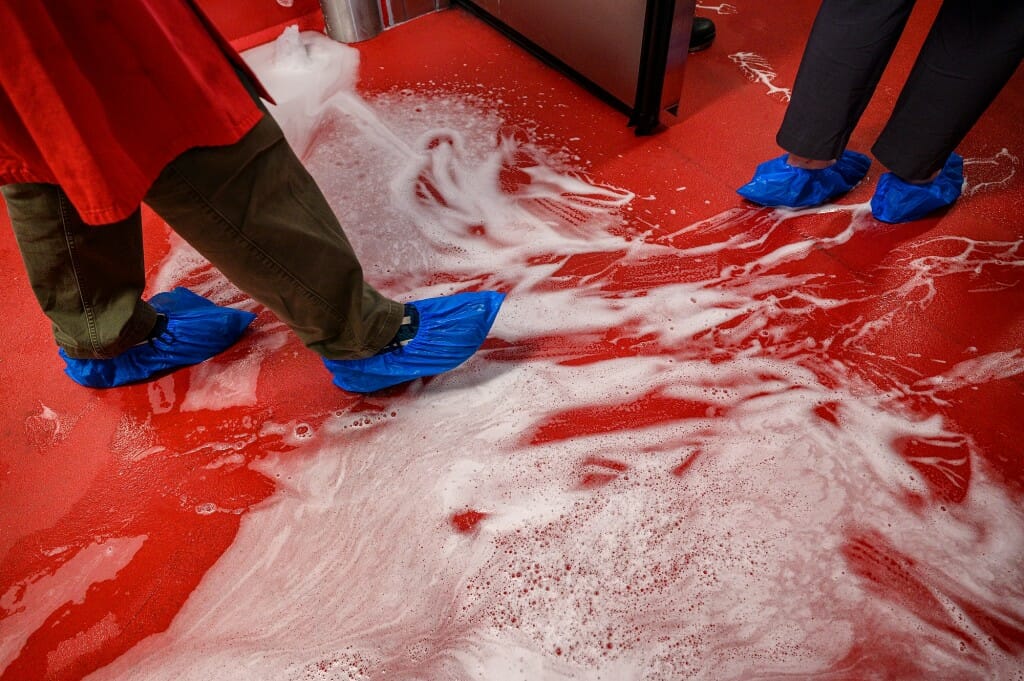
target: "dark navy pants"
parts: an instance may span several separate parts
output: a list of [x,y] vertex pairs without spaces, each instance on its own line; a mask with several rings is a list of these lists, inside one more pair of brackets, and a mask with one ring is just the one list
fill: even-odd
[[[938,170],[1008,81],[1024,57],[1024,0],[945,0],[902,90],[888,122],[871,150],[875,157],[898,176],[907,180],[925,180]],[[820,160],[834,159],[841,153],[875,89],[906,24],[916,0],[825,0],[820,7],[797,74],[790,105],[776,139],[782,148],[797,155]]]

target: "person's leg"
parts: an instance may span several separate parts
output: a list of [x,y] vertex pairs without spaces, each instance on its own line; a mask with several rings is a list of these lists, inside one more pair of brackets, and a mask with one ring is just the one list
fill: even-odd
[[919,219],[938,209],[952,205],[960,196],[963,184],[963,160],[954,150],[988,107],[1018,67],[1024,54],[1024,3],[1010,3],[999,0],[946,0],[942,6],[887,124],[873,148],[873,154],[892,171],[881,176],[871,201],[872,214],[882,222],[901,223]]
[[2,189],[32,288],[45,314],[50,318],[67,375],[78,384],[95,388],[108,388],[144,380],[164,371],[198,363],[220,353],[236,341],[254,316],[248,312],[219,307],[183,289],[157,295],[148,303],[140,298],[145,286],[141,221],[138,210],[121,222],[97,226],[84,224],[63,191],[56,184],[9,184]]
[[832,200],[851,190],[866,174],[871,162],[867,156],[846,149],[849,138],[869,101],[908,19],[915,0],[825,0],[819,10],[801,62],[790,102],[775,141],[788,153],[758,165],[752,180],[738,189],[740,195],[759,205],[800,208],[816,206]]
[[995,98],[1018,67],[1024,54],[1024,3],[1001,0],[945,0],[901,93],[889,120],[872,149],[876,158],[900,178],[909,182],[928,182],[945,165],[951,154]]
[[238,143],[227,147],[189,149],[166,167],[145,198],[145,202],[231,281],[286,322],[308,347],[328,359],[355,359],[373,356],[393,339],[403,321],[403,305],[384,297],[364,281],[361,266],[330,207],[312,178],[294,154],[274,120],[268,115]]
[[806,46],[793,88],[792,97],[776,139],[779,146],[794,156],[825,161],[837,159],[846,147],[848,140],[868,103],[901,35],[914,4],[914,0],[825,0],[819,10]]
[[51,184],[24,183],[2,186],[13,229],[33,291],[44,313],[50,319],[57,344],[70,358],[112,358],[145,339],[156,324],[157,312],[140,298],[145,284],[141,224],[139,212],[118,223],[98,226],[85,225],[61,188]]

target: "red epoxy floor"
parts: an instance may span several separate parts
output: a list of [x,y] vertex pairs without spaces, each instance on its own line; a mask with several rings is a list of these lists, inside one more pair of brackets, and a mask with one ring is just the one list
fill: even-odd
[[[79,679],[112,662],[143,639],[166,629],[210,568],[231,548],[248,509],[275,495],[276,481],[246,466],[209,468],[227,442],[250,463],[294,447],[277,434],[259,430],[260,422],[306,421],[314,426],[338,410],[377,413],[387,409],[388,395],[361,400],[332,388],[319,362],[294,340],[264,361],[255,405],[211,412],[158,407],[146,385],[99,393],[80,388],[64,378],[48,330],[27,285],[7,223],[0,226],[0,286],[5,293],[0,338],[0,638],[20,642],[16,650],[1,649],[0,680]],[[814,2],[789,2],[784,9],[765,3],[740,4],[736,13],[717,15],[718,37],[712,49],[689,58],[684,96],[685,122],[657,136],[637,139],[625,125],[625,119],[470,16],[455,9],[416,20],[359,46],[362,57],[359,90],[365,94],[417,87],[471,94],[489,90],[529,93],[526,101],[507,96],[496,106],[511,127],[536,125],[552,142],[576,150],[590,179],[654,199],[634,201],[635,231],[685,250],[710,238],[701,230],[675,234],[680,227],[744,206],[734,192],[758,162],[778,154],[772,140],[786,105],[763,84],[748,79],[730,54],[753,52],[773,67],[777,86],[790,87],[813,14]],[[810,267],[859,292],[862,302],[819,314],[805,323],[806,336],[872,319],[902,304],[889,286],[909,250],[937,237],[962,236],[1008,251],[992,258],[1001,268],[944,277],[930,304],[866,341],[873,354],[845,357],[881,390],[933,373],[930,362],[958,363],[969,353],[1004,353],[1009,368],[924,408],[945,417],[970,439],[974,459],[964,457],[965,443],[943,448],[915,439],[899,445],[909,458],[947,457],[955,475],[942,476],[921,465],[928,490],[906,503],[960,503],[969,490],[973,467],[982,465],[1019,507],[1024,489],[1024,377],[1014,368],[1024,343],[1024,167],[1018,159],[1024,156],[1024,81],[1020,72],[960,148],[965,157],[993,160],[975,167],[985,181],[1002,183],[968,197],[947,213],[900,228],[879,227],[876,238],[817,243],[814,253],[783,270],[790,276]],[[707,407],[657,394],[625,397],[615,409],[571,409],[538,425],[532,445],[670,421]],[[854,535],[843,549],[852,569],[924,621],[944,620],[912,562],[882,540]],[[495,361],[518,362],[554,355],[579,363],[660,352],[654,343],[630,329],[612,329],[598,342],[548,335],[520,343],[491,342]],[[561,287],[605,272],[609,290],[626,292],[703,275],[704,262],[649,262],[647,267],[616,267],[611,255],[569,257],[558,274]],[[938,3],[922,3],[850,147],[866,151],[881,126]],[[830,678],[915,678],[915,666],[878,643],[879,653],[838,661]],[[993,644],[1024,665],[1024,620],[1010,609],[998,616],[980,611],[975,622]],[[770,235],[770,248],[834,232],[841,215],[821,214],[796,219]],[[28,585],[56,572],[88,546],[88,581],[27,599]],[[146,535],[125,564],[103,566],[103,543]],[[148,262],[157,263],[168,250],[165,225],[147,214]],[[593,460],[581,484],[595,486],[613,479],[623,464]],[[731,222],[730,230],[757,232],[763,212],[747,208],[746,217]],[[887,375],[871,358],[899,356],[905,376]],[[469,529],[483,517],[471,512],[453,518],[454,531]],[[192,510],[200,501],[239,511],[206,516]],[[843,203],[866,202],[874,185],[858,187]],[[962,242],[939,242],[938,252],[955,256]],[[743,263],[745,254],[722,252],[719,260]],[[188,372],[172,377],[180,393],[187,389]],[[228,352],[243,356],[244,342]],[[821,404],[822,419],[836,418]]]

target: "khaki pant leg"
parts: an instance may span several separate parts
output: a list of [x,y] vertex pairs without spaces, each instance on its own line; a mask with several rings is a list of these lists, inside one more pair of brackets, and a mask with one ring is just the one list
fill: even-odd
[[155,324],[156,312],[140,298],[145,285],[141,222],[139,211],[121,222],[98,226],[86,225],[58,185],[38,183],[20,183],[3,186],[2,191],[32,289],[43,311],[51,322],[56,342],[72,358],[110,358],[145,339]]
[[257,126],[235,145],[190,149],[167,166],[145,198],[146,203],[232,282],[286,322],[309,348],[329,359],[354,359],[373,355],[393,338],[400,324],[404,306],[381,295],[364,281],[361,265],[322,192],[290,148],[276,122],[267,114]]

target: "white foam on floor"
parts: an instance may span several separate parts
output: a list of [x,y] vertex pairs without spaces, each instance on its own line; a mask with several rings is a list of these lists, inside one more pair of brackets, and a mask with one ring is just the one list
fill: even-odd
[[792,94],[791,88],[782,87],[775,84],[775,80],[778,76],[773,66],[762,56],[756,53],[743,51],[728,55],[730,59],[734,62],[743,74],[752,82],[761,84],[767,88],[767,95],[783,102],[789,102]]
[[704,11],[712,11],[718,14],[723,15],[737,14],[738,10],[735,6],[727,3],[723,3],[716,5],[711,5],[700,3],[696,3],[696,9]]
[[[2,632],[0,639],[0,672],[14,660],[29,637],[57,610],[70,604],[83,602],[90,587],[101,582],[114,579],[119,571],[129,563],[148,537],[142,536],[101,539],[84,547],[52,574],[37,574],[10,587],[0,598],[0,607],[4,612]],[[120,627],[109,622],[105,630],[108,638],[118,634]]]
[[[805,262],[819,247],[872,238],[865,206],[830,207],[840,215],[826,235],[778,238],[801,213],[736,209],[648,242],[615,234],[633,194],[582,175],[568,161],[505,129],[498,115],[461,98],[400,92],[366,101],[354,92],[357,53],[315,34],[292,34],[246,55],[279,103],[274,112],[332,201],[374,284],[403,300],[479,285],[511,292],[491,335],[523,349],[542,337],[563,336],[566,348],[510,361],[497,350],[483,351],[459,369],[389,399],[387,419],[341,411],[321,422],[264,424],[298,449],[258,464],[282,489],[245,516],[234,544],[207,574],[173,622],[90,679],[230,680],[470,680],[835,678],[837,668],[868,678],[895,659],[924,678],[1020,678],[1023,652],[994,639],[986,617],[1024,631],[1024,514],[974,455],[972,439],[948,422],[942,409],[949,392],[1019,375],[1024,369],[1017,351],[988,353],[924,377],[882,357],[851,367],[843,358],[870,354],[868,339],[930,305],[946,277],[970,275],[995,287],[1024,264],[1019,245],[968,240],[926,242],[897,258],[888,291],[902,304],[838,329],[806,322],[820,312],[864,304],[878,290],[838,285],[828,273],[786,274],[780,265]],[[657,351],[580,363],[579,348],[605,341],[610,329],[627,339],[646,337]],[[558,270],[572,254],[615,254],[605,269],[560,288]],[[166,279],[208,280],[215,291],[217,277],[190,260],[181,246],[163,264]],[[971,474],[964,501],[952,504],[932,495],[928,475],[958,475]],[[626,292],[616,276],[666,265],[666,257],[703,274],[673,280],[651,273]],[[641,405],[653,398],[678,405],[660,421]],[[459,531],[451,518],[470,509],[477,524]],[[913,457],[900,454],[900,441],[928,444]],[[881,589],[850,567],[851,561],[880,578]],[[577,424],[606,424],[568,438]]]
[[58,413],[47,405],[40,402],[38,412],[27,417],[24,424],[27,436],[34,446],[43,451],[58,444],[64,440],[73,429],[78,421],[78,417]]
[[1021,162],[1020,158],[1010,153],[1007,148],[1003,148],[998,152],[990,157],[970,158],[964,158],[964,165],[967,181],[964,191],[965,196],[971,196],[981,191],[992,189],[999,189],[1007,187],[1016,174],[1017,169]]

